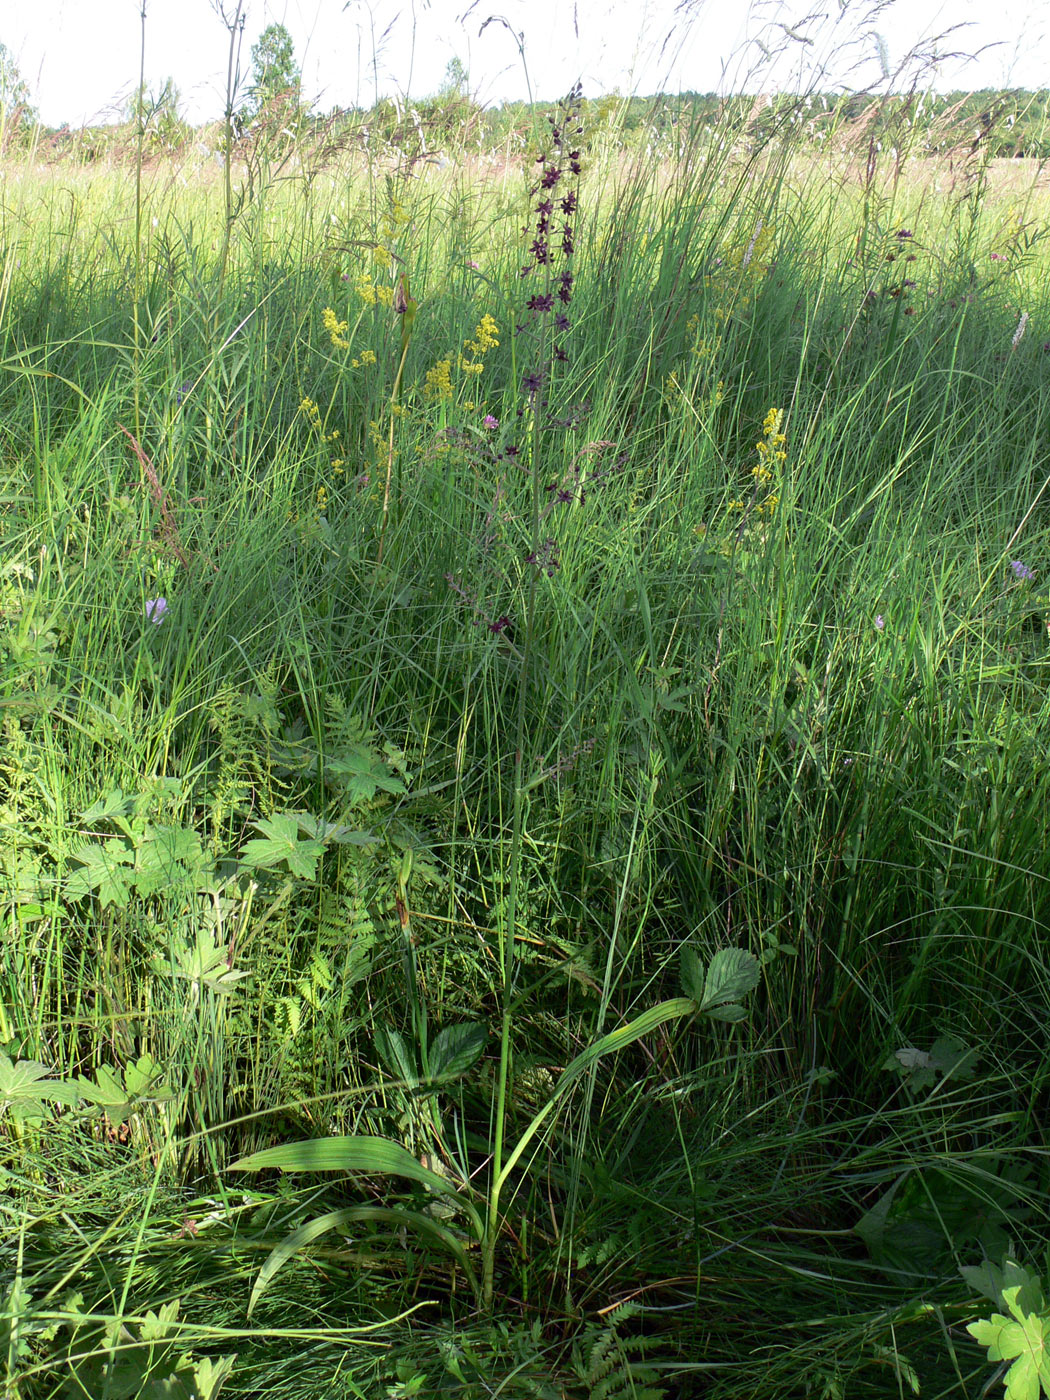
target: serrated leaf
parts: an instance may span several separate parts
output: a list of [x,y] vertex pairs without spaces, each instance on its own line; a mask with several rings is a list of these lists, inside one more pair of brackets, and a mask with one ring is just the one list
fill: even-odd
[[47,1101],[73,1107],[78,1101],[79,1095],[76,1085],[66,1081],[47,1078],[49,1071],[45,1065],[34,1061],[23,1061],[13,1062],[6,1054],[0,1053],[0,1110],[9,1106],[33,1105],[38,1107]]
[[747,1015],[745,1008],[737,1004],[731,1003],[727,1005],[707,1008],[703,1012],[709,1019],[729,1023],[736,1023],[746,1019]]
[[967,1329],[978,1344],[987,1348],[989,1362],[1014,1360],[1005,1377],[1005,1400],[1039,1400],[1040,1387],[1050,1396],[1050,1363],[1048,1349],[1050,1325],[1045,1317],[1025,1311],[1019,1303],[1020,1287],[1012,1287],[1004,1290],[1003,1299],[1012,1317],[995,1314],[988,1320],[982,1320],[968,1325]]
[[702,965],[695,949],[688,943],[682,946],[680,958],[680,980],[683,994],[699,1004],[703,1001],[704,991],[704,981]]
[[197,1361],[194,1366],[195,1390],[195,1400],[216,1400],[224,1384],[232,1372],[236,1359],[236,1354],[213,1359],[205,1357]]
[[65,895],[72,900],[78,900],[96,893],[103,910],[111,904],[120,908],[127,907],[130,893],[131,872],[127,867],[133,862],[134,854],[121,840],[115,839],[97,843],[83,843],[71,853],[71,858],[81,866],[66,877]]
[[429,1049],[429,1076],[435,1080],[459,1078],[471,1069],[483,1052],[488,1039],[487,1027],[479,1023],[460,1023],[444,1027],[435,1038]]
[[1005,1308],[1004,1291],[1008,1288],[1017,1288],[1017,1305],[1026,1312],[1043,1312],[1045,1305],[1040,1279],[1012,1258],[1006,1258],[1001,1268],[989,1260],[978,1266],[960,1266],[960,1272],[965,1281],[977,1292],[1001,1308]]
[[749,951],[739,948],[721,949],[713,956],[708,968],[700,1008],[701,1012],[710,1014],[712,1008],[723,1006],[735,1002],[757,987],[761,975],[758,960]]
[[298,834],[298,821],[292,813],[277,813],[270,819],[263,819],[253,824],[264,833],[264,839],[254,839],[246,843],[240,853],[241,863],[250,868],[270,868],[285,862],[292,874],[307,879],[312,879],[316,872],[317,861],[324,850],[323,842],[313,840],[300,841]]
[[133,796],[125,796],[121,789],[115,788],[98,800],[80,814],[80,823],[87,824],[129,815],[134,811],[137,799]]
[[375,1033],[375,1043],[377,1052],[382,1063],[392,1076],[404,1082],[407,1086],[414,1087],[418,1081],[418,1073],[405,1041],[399,1032],[389,1027],[378,1027]]

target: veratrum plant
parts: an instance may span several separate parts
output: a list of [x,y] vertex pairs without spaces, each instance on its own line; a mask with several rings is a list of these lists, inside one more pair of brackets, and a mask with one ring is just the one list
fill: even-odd
[[324,1233],[355,1221],[380,1221],[409,1229],[451,1253],[474,1290],[486,1300],[469,1255],[470,1237],[482,1248],[483,1280],[491,1278],[494,1251],[501,1232],[501,1217],[491,1218],[492,1203],[554,1111],[561,1107],[574,1085],[603,1058],[622,1049],[666,1024],[688,1020],[698,1015],[725,1022],[738,1022],[747,1016],[741,1001],[759,984],[759,961],[748,951],[732,947],[715,953],[703,977],[699,959],[692,949],[685,949],[682,961],[683,996],[664,1000],[596,1041],[568,1064],[547,1100],[534,1115],[505,1156],[493,1193],[481,1205],[467,1180],[456,1186],[446,1177],[422,1164],[403,1145],[375,1136],[330,1137],[293,1142],[256,1152],[231,1164],[230,1170],[251,1171],[275,1168],[288,1172],[329,1172],[401,1177],[423,1186],[429,1194],[442,1197],[465,1222],[468,1240],[426,1213],[401,1207],[359,1206],[332,1211],[300,1227],[275,1248],[265,1262],[251,1294],[249,1316],[281,1266]]

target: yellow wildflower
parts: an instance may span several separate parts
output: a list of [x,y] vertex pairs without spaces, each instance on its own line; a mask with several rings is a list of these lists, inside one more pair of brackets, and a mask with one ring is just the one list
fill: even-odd
[[446,358],[439,361],[427,373],[425,377],[425,395],[426,399],[449,400],[453,395],[453,389],[451,381],[451,358]]
[[491,349],[499,346],[499,327],[491,315],[485,314],[476,327],[473,339],[464,342],[465,347],[473,356],[482,357]]
[[304,397],[300,405],[300,410],[308,420],[310,424],[316,431],[320,432],[322,428],[322,423],[319,409],[316,403],[308,397]]
[[322,321],[325,329],[329,335],[333,348],[346,350],[350,348],[350,342],[344,337],[348,327],[348,321],[339,321],[332,307],[325,307],[322,312]]

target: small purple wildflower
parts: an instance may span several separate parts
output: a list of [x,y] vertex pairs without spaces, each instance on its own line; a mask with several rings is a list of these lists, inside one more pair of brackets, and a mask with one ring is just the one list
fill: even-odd
[[1012,560],[1010,567],[1016,579],[1020,581],[1024,581],[1031,580],[1034,576],[1034,571],[1021,560]]
[[483,427],[487,430],[491,432],[497,431],[499,427],[499,420],[490,414],[484,417],[483,422]]
[[553,308],[553,295],[549,293],[539,294],[530,297],[526,303],[526,309],[547,313]]
[[551,578],[560,566],[560,556],[557,542],[552,538],[547,538],[538,549],[526,556],[526,562]]
[[497,635],[502,633],[512,625],[510,616],[503,615],[487,625],[490,633]]
[[905,228],[901,228],[895,235],[897,239],[903,241],[912,239],[914,237],[913,232]]
[[884,630],[885,622],[884,616],[880,614],[876,615],[874,624],[877,630],[881,631]]
[[992,252],[990,255],[990,259],[994,261],[1006,261],[1006,255],[996,252]]
[[522,383],[522,391],[529,394],[533,394],[539,391],[542,386],[543,376],[539,372],[532,371],[523,376]]
[[168,603],[164,597],[159,597],[155,599],[147,599],[145,603],[145,617],[155,625],[160,625],[168,611]]
[[192,382],[186,381],[176,392],[176,405],[180,407],[185,398],[191,391],[193,387]]

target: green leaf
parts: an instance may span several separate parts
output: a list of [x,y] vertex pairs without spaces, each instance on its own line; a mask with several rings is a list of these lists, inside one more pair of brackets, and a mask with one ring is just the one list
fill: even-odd
[[[716,951],[708,967],[703,994],[700,1003],[700,1012],[714,1016],[714,1008],[727,1007],[757,987],[761,975],[758,960],[748,951],[738,948],[729,948]],[[735,1015],[715,1018],[737,1020],[742,1017]]]
[[229,966],[229,948],[225,941],[215,942],[213,934],[206,927],[198,930],[196,944],[174,948],[168,958],[155,957],[152,966],[157,975],[189,980],[197,989],[205,985],[215,993],[224,995],[232,993],[240,980],[251,975],[249,971],[234,969]]
[[1027,1312],[1019,1303],[1020,1287],[1012,1287],[1004,1290],[1003,1299],[1012,1317],[995,1314],[988,1320],[969,1324],[967,1329],[978,1344],[987,1348],[989,1362],[1014,1360],[1005,1377],[1005,1400],[1039,1400],[1040,1386],[1050,1398],[1050,1357],[1048,1353],[1050,1326],[1046,1317]]
[[469,1258],[460,1240],[446,1227],[420,1212],[386,1207],[357,1206],[335,1210],[305,1224],[294,1231],[272,1251],[265,1261],[251,1293],[247,1313],[250,1318],[253,1310],[279,1269],[304,1247],[329,1231],[357,1221],[374,1221],[409,1227],[436,1242],[453,1254],[462,1267],[469,1282],[476,1292],[477,1281]]
[[687,942],[681,948],[680,980],[683,993],[699,1005],[703,1001],[704,985],[702,966],[697,951]]
[[0,1053],[0,1112],[10,1107],[17,1116],[21,1116],[26,1107],[39,1108],[47,1101],[69,1106],[75,1105],[79,1098],[77,1087],[68,1081],[48,1079],[48,1068],[36,1061],[19,1061],[14,1064],[6,1054]]
[[382,1138],[363,1136],[310,1139],[281,1145],[254,1153],[231,1164],[229,1170],[250,1171],[274,1168],[289,1172],[337,1172],[343,1174],[359,1171],[375,1175],[401,1176],[423,1185],[434,1193],[454,1199],[468,1214],[480,1238],[482,1231],[480,1218],[472,1204],[451,1186],[445,1178],[426,1168],[401,1145]]
[[314,840],[299,841],[298,820],[293,813],[277,813],[274,817],[254,823],[256,829],[263,832],[265,838],[248,841],[240,853],[241,863],[250,868],[269,868],[285,862],[293,875],[308,879],[314,878],[318,858],[324,851],[323,842]]
[[118,838],[98,843],[83,843],[70,854],[81,868],[71,872],[66,881],[66,896],[72,900],[78,900],[95,893],[103,909],[112,904],[123,909],[128,903],[132,875],[127,868],[134,860],[133,852]]
[[116,788],[98,800],[80,814],[80,823],[87,824],[130,815],[134,812],[137,799],[133,796],[125,796],[120,788]]
[[399,795],[405,792],[404,783],[390,771],[389,767],[365,745],[351,749],[337,757],[325,758],[325,776],[331,778],[346,789],[347,795],[352,801],[370,802],[378,791]]
[[214,1359],[205,1357],[195,1362],[194,1368],[195,1390],[195,1400],[216,1400],[225,1382],[230,1377],[237,1355],[227,1355]]
[[418,1082],[418,1072],[404,1039],[395,1029],[380,1026],[375,1033],[375,1043],[378,1054],[384,1066],[394,1077],[403,1081],[409,1087],[415,1087]]
[[435,1038],[429,1049],[429,1075],[434,1080],[459,1078],[468,1072],[478,1060],[483,1052],[488,1039],[487,1027],[479,1023],[460,1023],[444,1027]]
[[1018,1288],[1017,1305],[1027,1312],[1043,1312],[1045,1305],[1040,1279],[1015,1260],[1006,1257],[1001,1268],[987,1259],[981,1266],[961,1266],[960,1272],[965,1281],[977,1292],[994,1303],[1001,1309],[1006,1307],[1004,1293],[1007,1288]]

